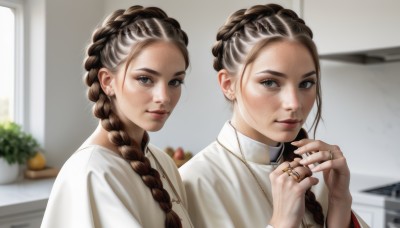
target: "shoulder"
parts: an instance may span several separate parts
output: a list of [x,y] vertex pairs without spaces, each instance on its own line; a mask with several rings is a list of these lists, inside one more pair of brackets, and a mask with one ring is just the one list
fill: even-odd
[[[169,177],[174,183],[175,184],[179,184],[182,182],[176,165],[172,158],[164,151],[154,145],[150,144],[149,143],[148,148],[151,152],[151,155],[147,154],[146,156],[154,156],[154,160],[159,163],[159,164]],[[157,165],[158,164],[156,164],[155,169]]]
[[222,164],[228,159],[215,142],[213,142],[201,151],[198,153],[181,167],[179,169],[182,179],[185,184],[204,182],[209,182],[211,185],[218,181],[220,175],[224,173],[225,171]]
[[65,184],[63,185],[72,184],[79,184],[86,185],[87,182],[92,182],[105,184],[111,182],[130,181],[129,178],[132,178],[133,171],[129,164],[118,154],[103,147],[96,145],[90,145],[78,150],[66,161],[57,177],[56,181]]
[[114,152],[108,149],[101,146],[95,145],[91,145],[79,149],[67,160],[62,169],[80,169],[80,171],[89,172],[96,171],[100,171],[107,172],[114,167],[122,165],[126,165],[125,161],[121,156]]

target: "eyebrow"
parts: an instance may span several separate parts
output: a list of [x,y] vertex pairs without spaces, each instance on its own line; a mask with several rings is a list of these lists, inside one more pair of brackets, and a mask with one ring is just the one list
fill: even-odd
[[[152,69],[148,68],[138,68],[140,69],[135,69],[135,71],[144,71],[151,74],[158,76],[161,76],[161,73]],[[179,71],[175,73],[174,76],[177,76],[184,75],[187,73],[184,71]]]
[[[261,71],[255,74],[263,74],[267,73],[271,74],[275,76],[284,77],[286,77],[286,73],[285,75],[284,73],[272,70],[265,70]],[[309,77],[316,74],[316,71],[312,70],[314,71],[311,71],[303,75],[303,78]]]

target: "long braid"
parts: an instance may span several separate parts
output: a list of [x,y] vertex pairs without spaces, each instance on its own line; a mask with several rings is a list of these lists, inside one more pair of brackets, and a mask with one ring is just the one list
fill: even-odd
[[[233,74],[240,74],[239,70],[241,66],[245,66],[253,61],[258,52],[262,48],[256,44],[265,44],[270,41],[287,39],[300,41],[309,50],[315,63],[318,80],[317,81],[317,106],[318,110],[312,127],[317,128],[321,115],[320,69],[316,47],[312,40],[313,34],[311,30],[297,14],[293,11],[276,4],[269,4],[265,5],[257,5],[247,9],[241,9],[232,14],[225,23],[219,30],[216,37],[216,42],[211,50],[214,57],[214,61],[213,65],[216,72],[224,68]],[[313,192],[309,189],[306,193],[306,207],[313,215],[315,221],[319,224],[324,225],[324,217],[321,206],[317,201]],[[296,156],[293,152],[295,148],[289,143],[285,143],[284,159],[291,162]]]
[[88,88],[88,98],[95,103],[93,109],[94,115],[101,120],[102,127],[108,132],[109,139],[118,149],[123,158],[127,160],[133,169],[141,178],[143,182],[150,190],[153,197],[159,204],[161,208],[166,214],[165,227],[183,227],[179,217],[172,209],[172,205],[170,197],[168,193],[164,188],[159,174],[157,170],[151,167],[149,159],[143,153],[140,145],[136,141],[132,140],[124,128],[124,125],[113,110],[113,105],[111,100],[102,89],[97,76],[100,68],[105,67],[111,70],[115,70],[124,61],[128,58],[134,56],[135,53],[131,53],[135,46],[141,43],[145,43],[149,40],[168,40],[174,42],[180,49],[184,55],[187,67],[189,61],[186,47],[188,43],[188,39],[186,33],[182,31],[178,22],[174,18],[169,18],[165,12],[158,8],[154,7],[145,8],[141,6],[133,6],[125,10],[117,10],[106,19],[101,27],[94,31],[92,38],[92,42],[88,48],[87,53],[88,55],[84,64],[87,72],[85,79]]
[[[306,192],[305,197],[305,205],[308,211],[310,211],[313,215],[313,217],[317,224],[323,225],[324,223],[324,216],[321,204],[317,201],[315,195],[311,190],[312,189],[308,189]],[[294,147],[289,141],[289,143],[285,143],[284,147],[283,156],[284,161],[293,161],[296,157],[301,158],[301,157],[293,152],[293,151],[298,148]],[[308,138],[308,135],[304,129],[301,129],[294,141],[297,141],[306,138]]]

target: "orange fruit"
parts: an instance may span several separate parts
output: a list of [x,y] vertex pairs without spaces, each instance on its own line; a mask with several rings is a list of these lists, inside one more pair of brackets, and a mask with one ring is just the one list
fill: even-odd
[[32,158],[28,159],[27,164],[27,168],[30,170],[41,170],[45,168],[46,164],[46,159],[43,153],[41,152],[37,152]]

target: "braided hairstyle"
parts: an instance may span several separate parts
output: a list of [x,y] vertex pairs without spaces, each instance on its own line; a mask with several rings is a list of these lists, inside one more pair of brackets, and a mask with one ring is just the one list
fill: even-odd
[[[256,5],[248,9],[242,9],[233,13],[219,30],[216,37],[217,40],[212,49],[212,53],[214,56],[213,68],[217,71],[224,69],[233,74],[241,73],[242,78],[247,65],[253,62],[256,58],[260,50],[268,44],[275,42],[286,40],[296,41],[304,45],[310,53],[314,62],[317,74],[316,91],[316,96],[317,112],[311,128],[314,128],[314,135],[319,122],[321,118],[321,105],[320,66],[316,47],[312,39],[313,35],[312,31],[298,15],[293,11],[276,4],[268,4],[264,5]],[[324,217],[321,206],[316,200],[314,193],[309,190],[306,193],[306,207],[313,215],[315,221],[319,224],[323,225],[324,221]],[[290,161],[295,158],[294,149],[290,143],[285,143],[284,159]],[[301,131],[298,137],[305,137]],[[238,71],[242,69],[242,73]]]
[[185,32],[181,29],[180,25],[175,19],[168,17],[164,11],[156,7],[144,7],[137,5],[124,10],[117,10],[107,17],[101,26],[95,30],[92,36],[92,41],[87,50],[87,57],[84,64],[86,70],[85,81],[88,87],[88,98],[94,103],[93,112],[95,116],[101,120],[102,127],[108,132],[109,140],[118,147],[119,152],[124,159],[130,164],[132,168],[141,178],[144,183],[150,190],[154,199],[166,214],[165,227],[183,227],[179,217],[172,209],[172,205],[170,197],[168,193],[163,187],[158,171],[150,166],[150,162],[142,151],[142,146],[131,138],[126,131],[122,122],[113,109],[113,104],[111,98],[103,91],[98,78],[98,73],[100,69],[104,67],[115,73],[126,62],[125,74],[130,61],[145,47],[153,43],[161,40],[170,42],[176,45],[182,53],[187,68],[189,64],[189,59],[187,50],[188,38]]

